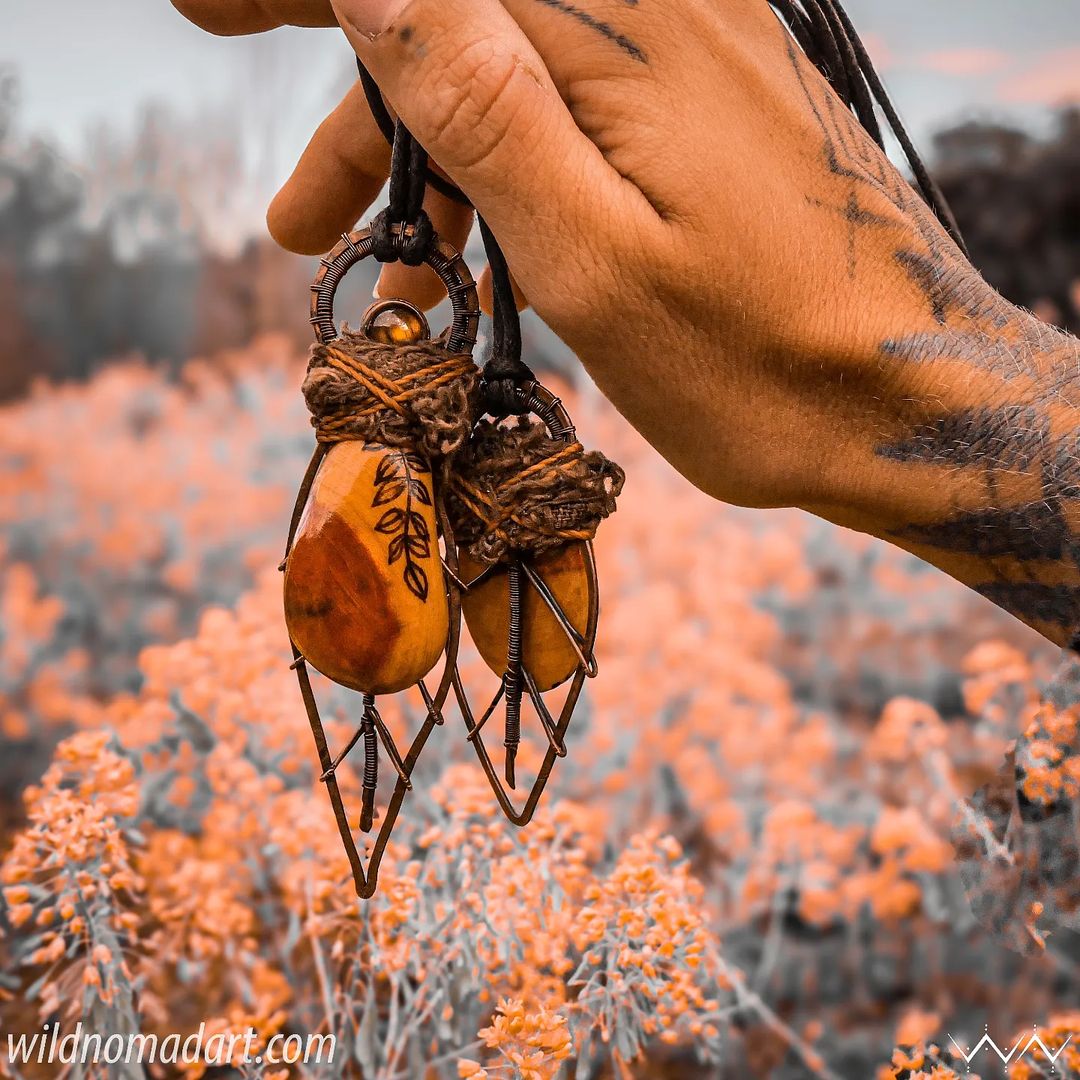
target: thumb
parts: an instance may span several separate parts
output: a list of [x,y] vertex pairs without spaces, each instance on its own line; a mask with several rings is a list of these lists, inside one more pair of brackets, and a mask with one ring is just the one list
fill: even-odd
[[619,220],[619,202],[640,194],[610,167],[596,146],[581,132],[557,91],[541,57],[499,0],[471,0],[455,4],[440,0],[333,0],[336,13],[355,51],[398,114],[428,153],[466,194],[497,235],[521,285],[536,303],[552,270],[554,244],[560,256],[588,265],[585,241],[595,242],[599,223]]

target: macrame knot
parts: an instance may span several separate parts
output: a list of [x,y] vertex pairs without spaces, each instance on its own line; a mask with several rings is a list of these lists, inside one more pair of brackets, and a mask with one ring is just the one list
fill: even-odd
[[519,553],[537,554],[570,540],[591,540],[600,521],[614,512],[615,503],[624,483],[624,471],[598,451],[586,451],[579,442],[567,443],[550,437],[544,425],[522,418],[516,424],[504,427],[484,419],[477,425],[468,444],[455,461],[447,502],[457,540],[477,559],[487,564],[505,561]]
[[435,239],[435,230],[427,212],[421,209],[412,223],[392,222],[389,209],[384,209],[371,221],[372,253],[376,260],[382,263],[398,261],[410,266],[419,266],[424,262]]
[[345,327],[333,342],[314,345],[302,389],[320,443],[360,440],[417,450],[432,460],[447,458],[464,446],[480,408],[480,374],[467,353],[453,354],[444,347],[443,338],[407,345],[383,345]]
[[[521,414],[527,410],[527,406],[519,404],[517,399],[518,381],[512,378],[492,378],[485,374],[484,385],[485,408],[488,413],[498,419]],[[521,381],[532,378],[531,370]]]
[[523,384],[535,379],[533,372],[514,352],[514,348],[508,348],[505,342],[501,340],[493,343],[489,357],[482,370],[485,411],[497,419],[525,414],[528,407],[518,400],[518,391]]

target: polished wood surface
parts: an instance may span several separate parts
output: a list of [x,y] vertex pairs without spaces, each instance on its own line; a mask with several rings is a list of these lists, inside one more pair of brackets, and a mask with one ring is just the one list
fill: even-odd
[[[580,661],[576,651],[548,606],[526,577],[523,581],[523,662],[542,692],[557,686],[573,674]],[[468,630],[484,661],[495,674],[501,676],[506,667],[509,626],[509,586],[506,572],[503,568],[462,595],[462,609]],[[545,582],[573,627],[583,636],[588,626],[589,590],[585,543],[572,542],[530,560],[532,567]],[[485,566],[459,549],[459,576],[467,583],[483,572]]]
[[371,694],[394,693],[414,685],[434,667],[447,641],[449,612],[439,552],[430,472],[424,460],[406,452],[346,441],[331,448],[318,471],[285,568],[285,616],[293,642],[310,665],[342,685]]

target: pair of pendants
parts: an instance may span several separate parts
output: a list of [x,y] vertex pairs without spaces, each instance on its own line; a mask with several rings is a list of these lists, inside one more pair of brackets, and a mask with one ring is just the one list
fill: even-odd
[[[284,607],[296,669],[326,783],[360,897],[375,891],[379,863],[423,746],[452,696],[503,813],[520,826],[530,821],[556,759],[566,754],[565,733],[586,678],[597,674],[593,653],[598,613],[596,570],[590,541],[573,539],[537,555],[517,551],[507,561],[486,565],[456,544],[436,472],[421,453],[366,440],[318,444],[297,497],[284,562]],[[472,353],[480,312],[473,278],[457,251],[437,240],[426,260],[441,277],[453,305],[453,320],[443,339],[448,353]],[[358,853],[336,773],[339,764],[362,741],[364,757],[360,829],[373,829],[380,746],[397,775],[366,869]],[[372,252],[370,231],[349,233],[324,260],[312,286],[312,321],[318,341],[326,345],[338,338],[332,307],[337,286],[350,268]],[[364,696],[361,721],[353,738],[335,754],[328,745],[307,667]],[[404,347],[430,338],[424,314],[402,300],[376,302],[364,315],[360,331],[374,342]],[[515,787],[523,703],[530,702],[548,746],[524,805],[515,806],[509,790]],[[414,689],[420,694],[425,719],[405,754],[400,752],[378,712],[377,698]],[[482,713],[473,709],[457,666],[462,621],[498,686]],[[517,389],[521,412],[535,414],[552,439],[575,443],[575,430],[559,400],[532,381]],[[488,750],[482,733],[501,707],[504,722],[502,778]],[[545,702],[545,693],[569,682],[566,695],[554,715]]]

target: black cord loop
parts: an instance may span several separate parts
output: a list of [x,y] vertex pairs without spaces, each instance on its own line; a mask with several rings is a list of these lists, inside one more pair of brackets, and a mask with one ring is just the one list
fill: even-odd
[[[422,204],[427,185],[455,201],[469,206],[469,200],[459,189],[431,170],[426,153],[401,121],[394,123],[377,85],[358,58],[357,65],[364,92],[377,125],[393,147],[388,206],[371,221],[374,258],[383,262],[399,259],[410,266],[422,263],[436,235]],[[533,372],[521,359],[522,346],[520,320],[509,272],[501,247],[482,218],[477,218],[491,272],[493,293],[492,337],[483,371],[486,410],[496,418],[523,413],[519,387],[535,378]]]
[[373,255],[380,262],[400,261],[411,266],[418,266],[424,262],[435,240],[434,228],[423,206],[427,183],[427,154],[400,120],[394,132],[390,176],[388,205],[372,222]]

